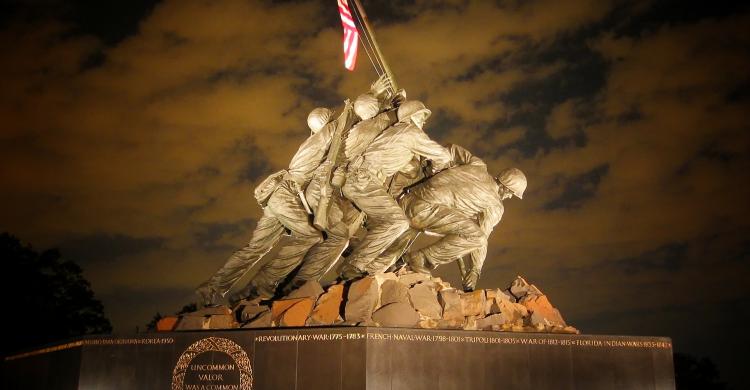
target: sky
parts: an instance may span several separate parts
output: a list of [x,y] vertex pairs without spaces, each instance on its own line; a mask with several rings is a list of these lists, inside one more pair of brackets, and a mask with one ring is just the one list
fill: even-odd
[[[413,1],[363,1],[379,42],[401,88],[433,110],[425,130],[436,142],[461,144],[483,159],[494,173],[511,166],[524,170],[530,183],[523,200],[505,201],[506,213],[491,237],[480,288],[505,287],[518,274],[540,287],[569,322],[586,333],[672,336],[676,350],[714,359],[724,379],[739,387],[750,384],[743,374],[742,356],[746,355],[750,266],[750,155],[750,9],[734,2],[577,0],[495,1]],[[191,291],[248,240],[261,211],[250,192],[268,174],[284,167],[309,132],[304,119],[315,106],[335,106],[366,91],[376,75],[363,51],[355,72],[344,70],[341,27],[334,1],[202,1],[186,0],[101,2],[40,0],[4,2],[0,24],[0,228],[41,249],[55,247],[82,266],[117,333],[132,333],[158,312],[171,313],[194,299]],[[446,266],[437,273],[455,281],[457,267]]]

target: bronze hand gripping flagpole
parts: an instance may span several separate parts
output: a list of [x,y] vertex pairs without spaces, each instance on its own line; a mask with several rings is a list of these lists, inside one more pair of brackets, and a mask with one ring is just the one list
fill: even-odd
[[392,94],[395,95],[398,90],[397,84],[392,72],[385,59],[376,40],[368,18],[360,1],[361,0],[354,0],[349,3],[353,5],[352,9],[356,20],[355,22],[359,22],[363,38],[362,43],[368,55],[372,52],[370,59],[376,67],[376,71],[380,74],[381,70],[386,75],[389,81]]

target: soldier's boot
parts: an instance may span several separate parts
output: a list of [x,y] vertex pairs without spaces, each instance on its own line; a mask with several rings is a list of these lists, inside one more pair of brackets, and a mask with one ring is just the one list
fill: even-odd
[[431,275],[431,268],[433,268],[424,255],[421,251],[407,253],[402,256],[404,260],[411,269],[415,272]]
[[240,301],[245,300],[253,300],[258,298],[265,299],[271,299],[274,295],[273,291],[268,291],[268,290],[257,285],[251,281],[242,289],[230,294],[228,298],[231,306],[232,307],[236,306]]
[[254,299],[253,294],[248,290],[248,286],[242,289],[233,293],[231,293],[227,296],[230,306],[230,307],[234,307],[242,301],[245,300],[250,300]]
[[200,304],[204,307],[215,307],[220,305],[222,301],[222,295],[217,291],[215,287],[211,286],[207,281],[198,287],[195,292],[200,299]]
[[467,274],[462,277],[462,286],[464,292],[471,292],[475,290],[479,277],[479,273],[474,270],[467,272]]
[[400,258],[384,272],[389,273],[395,273],[407,266],[406,262],[404,261],[403,257],[400,257]]
[[309,281],[301,279],[294,278],[289,282],[287,283],[282,286],[280,294],[285,297],[289,295],[289,294],[303,285]]
[[355,266],[349,263],[345,263],[342,267],[339,274],[338,281],[348,281],[360,278],[366,274],[365,272],[359,269]]

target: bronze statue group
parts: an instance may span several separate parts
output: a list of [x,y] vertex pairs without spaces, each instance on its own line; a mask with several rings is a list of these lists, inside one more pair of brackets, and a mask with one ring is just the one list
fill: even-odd
[[[521,199],[527,184],[524,174],[516,168],[509,168],[496,175],[490,174],[484,162],[458,145],[444,147],[431,139],[422,129],[431,113],[420,101],[405,99],[404,91],[393,91],[387,78],[383,76],[373,84],[369,92],[358,97],[353,104],[347,101],[338,115],[328,108],[316,108],[307,116],[311,135],[298,149],[287,169],[272,174],[257,187],[254,194],[263,211],[250,241],[232,255],[220,269],[196,290],[205,306],[217,305],[240,278],[278,244],[284,234],[289,236],[273,258],[264,264],[246,287],[230,296],[231,300],[270,298],[287,292],[311,280],[319,280],[339,263],[338,278],[346,281],[406,265],[416,272],[428,273],[440,265],[458,260],[464,291],[475,289],[487,252],[488,237],[503,215],[503,200],[515,196]],[[440,236],[436,242],[417,250],[410,250],[411,245],[420,233]]]

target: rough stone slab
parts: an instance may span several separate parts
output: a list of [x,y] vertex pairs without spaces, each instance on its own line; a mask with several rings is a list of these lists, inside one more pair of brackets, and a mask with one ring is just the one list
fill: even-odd
[[501,314],[495,314],[476,320],[476,325],[478,329],[487,330],[497,329],[501,329],[499,327],[506,323],[505,317]]
[[413,272],[410,269],[410,267],[403,265],[405,266],[401,266],[394,270],[394,274],[395,273],[397,277],[399,277],[405,274]]
[[311,298],[316,301],[324,292],[323,288],[318,281],[311,280],[307,282],[298,288],[294,290],[288,294],[287,299],[300,298]]
[[271,311],[272,315],[272,321],[277,323],[280,316],[287,310],[293,306],[297,303],[305,300],[309,300],[309,298],[294,298],[292,299],[284,299],[278,300],[273,302]]
[[500,313],[501,311],[499,304],[494,298],[490,299],[491,298],[487,298],[485,304],[485,315],[489,315],[496,314]]
[[485,297],[484,290],[478,290],[473,292],[464,293],[460,295],[461,302],[463,315],[466,317],[473,316],[483,316],[485,312]]
[[221,314],[219,315],[212,315],[207,317],[204,323],[204,329],[226,329],[237,328],[239,325],[232,314]]
[[430,280],[426,280],[419,282],[416,284],[412,286],[412,287],[418,284],[420,285],[424,285],[429,287],[436,291],[438,291],[440,287],[439,284],[431,279]]
[[190,316],[186,315],[181,317],[175,329],[175,330],[179,331],[184,330],[198,330],[207,329],[207,318],[204,316]]
[[[337,284],[318,298],[319,304],[313,304],[313,309],[303,325],[326,325],[341,324],[367,326],[376,323],[371,320],[372,312],[385,305],[398,302],[406,303],[412,306],[422,318],[423,327],[453,328],[460,326],[470,329],[480,328],[507,331],[522,331],[554,333],[578,332],[573,328],[568,329],[558,310],[554,308],[540,290],[519,275],[507,290],[489,289],[466,293],[450,288],[440,278],[401,269],[394,273],[377,274],[352,283],[348,295],[346,283]],[[270,325],[275,326],[279,324],[283,313],[303,299],[313,299],[323,290],[318,283],[312,282],[302,286],[294,295],[306,295],[306,298],[283,299],[267,303],[258,299],[240,301],[234,312],[234,318],[244,323],[257,320],[270,308],[271,314]],[[224,315],[230,310],[225,306],[206,308],[184,315],[185,321],[181,327],[178,322],[174,329],[209,329],[221,328],[221,320],[215,319],[211,325],[209,316]],[[499,314],[504,321],[495,316],[490,320],[495,322],[487,327],[488,321],[477,323],[478,319]],[[511,294],[511,290],[521,297],[522,304]],[[295,318],[284,322],[298,324],[300,320]],[[410,290],[402,281],[413,283]],[[235,323],[226,323],[227,328],[235,327]],[[425,320],[426,318],[435,319],[437,324]],[[258,323],[269,322],[266,317]],[[351,320],[344,321],[347,313]]]
[[562,333],[575,334],[580,334],[580,330],[572,326],[565,326],[561,331]]
[[465,321],[463,329],[466,330],[478,330],[477,323],[477,318],[473,316],[468,316],[470,317],[466,317],[466,321]]
[[267,306],[263,305],[241,304],[235,310],[235,312],[241,321],[244,322],[252,321],[263,313],[267,312],[271,309]]
[[547,324],[565,327],[566,324],[558,310],[553,307],[545,295],[538,296],[528,295],[522,299],[520,303],[533,313],[532,320],[532,325],[543,324]]
[[485,293],[486,300],[489,301],[494,299],[497,295],[497,293],[498,289],[484,289]]
[[283,312],[278,321],[278,326],[304,326],[313,308],[315,302],[313,298],[308,297],[298,302]]
[[399,276],[399,281],[404,284],[410,287],[415,284],[419,282],[432,279],[430,275],[421,273],[411,272],[412,273],[407,273]]
[[419,283],[408,290],[409,299],[412,305],[420,314],[433,319],[440,319],[442,316],[442,308],[438,302],[436,290],[431,285]]
[[523,277],[517,276],[515,280],[511,284],[511,285],[507,290],[518,302],[527,295],[535,295],[539,296],[544,295],[537,287],[532,284],[528,283]]
[[521,326],[524,325],[529,316],[527,308],[523,305],[518,303],[514,303],[510,301],[503,300],[495,301],[499,306],[501,315],[505,318],[505,322],[509,324]]
[[419,314],[408,303],[400,302],[394,302],[383,306],[372,314],[372,320],[383,326],[392,327],[414,327],[419,322],[420,318]]
[[527,295],[532,295],[539,296],[546,295],[540,291],[534,284],[531,284]]
[[267,311],[256,318],[252,321],[242,326],[242,328],[262,328],[269,327],[273,326],[272,319],[272,315],[271,311]]
[[165,332],[174,330],[180,318],[176,316],[167,316],[160,319],[156,324],[156,332]]
[[401,283],[397,280],[386,280],[381,286],[380,305],[383,306],[393,303],[398,302],[405,303],[409,304],[409,298],[408,293],[409,289],[405,284]]
[[257,298],[249,299],[243,299],[239,301],[238,302],[235,308],[235,312],[237,307],[245,305],[251,305],[256,306],[260,305],[264,298],[260,297],[255,297]]
[[485,292],[487,301],[488,300],[498,299],[505,300],[514,300],[514,298],[505,291],[501,289],[486,289]]
[[439,321],[436,319],[424,316],[420,316],[420,319],[418,323],[418,327],[424,329],[437,329],[439,326]]
[[446,289],[453,289],[453,288],[449,282],[443,281],[438,281],[434,283],[436,283],[438,291]]
[[499,289],[489,289],[485,291],[486,296],[485,311],[486,315],[495,314],[501,313],[501,302],[515,302],[515,298],[511,296],[503,290]]
[[357,323],[369,320],[379,300],[379,291],[377,282],[374,277],[365,277],[351,284],[349,288],[345,310],[345,318],[347,322],[352,322]]
[[375,278],[378,284],[378,286],[382,288],[383,283],[384,283],[389,280],[391,280],[398,281],[398,277],[395,273],[391,272],[387,272],[389,273],[378,273],[372,276],[376,277]]
[[320,296],[312,313],[307,322],[308,325],[331,325],[338,321],[340,314],[341,306],[343,299],[344,286],[339,284],[329,287],[327,292]]
[[466,320],[463,316],[460,320],[449,320],[443,319],[438,321],[437,327],[440,329],[461,329],[464,327]]
[[221,315],[227,315],[232,313],[232,311],[229,307],[224,305],[212,307],[205,307],[193,312],[183,314],[183,316],[200,316]]
[[551,331],[554,326],[551,322],[544,317],[538,314],[532,312],[529,318],[529,323],[538,330],[541,331],[547,330]]
[[442,313],[442,318],[447,321],[451,321],[463,323],[465,319],[463,312],[460,294],[456,289],[444,289],[439,291],[439,301],[442,307],[443,315]]

